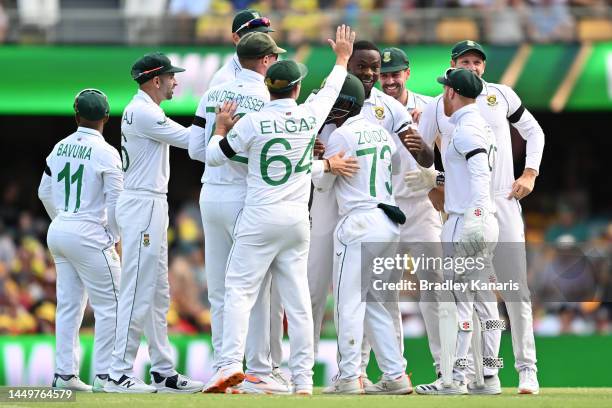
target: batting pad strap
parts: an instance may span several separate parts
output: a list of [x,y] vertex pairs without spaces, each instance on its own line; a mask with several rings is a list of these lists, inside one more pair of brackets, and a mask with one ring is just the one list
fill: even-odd
[[503,358],[493,357],[483,357],[483,367],[490,368],[502,368],[504,367]]
[[488,319],[490,320],[481,320],[481,325],[482,331],[503,330],[501,331],[506,330],[506,321],[504,320]]
[[467,368],[469,365],[469,360],[466,358],[458,358],[455,360],[454,367],[457,368]]
[[469,152],[465,155],[465,159],[468,160],[472,157],[480,153],[487,153],[487,150],[483,148],[478,148]]
[[467,332],[467,331],[471,331],[473,330],[473,326],[472,321],[467,320],[465,321],[460,321],[458,322],[459,330]]

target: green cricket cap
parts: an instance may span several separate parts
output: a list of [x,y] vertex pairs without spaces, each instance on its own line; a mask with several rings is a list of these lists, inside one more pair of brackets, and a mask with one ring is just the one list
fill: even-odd
[[247,58],[258,58],[273,54],[281,54],[286,52],[286,50],[277,46],[276,42],[267,34],[260,32],[253,32],[247,34],[242,37],[237,45],[236,50],[238,57]]
[[250,32],[275,32],[270,26],[270,21],[267,17],[262,17],[258,11],[251,9],[246,9],[238,12],[234,17],[232,24],[232,33],[236,33],[242,36],[243,35]]
[[398,48],[393,47],[391,48],[387,48],[382,51],[381,73],[387,73],[401,71],[409,68],[409,61],[407,56],[405,52]]
[[102,91],[91,88],[89,89],[84,89],[77,94],[74,101],[74,110],[81,117],[88,120],[95,121],[102,119],[109,114],[110,109],[107,96]]
[[361,107],[363,106],[365,98],[365,92],[363,84],[357,77],[350,73],[348,73],[340,92],[338,100],[348,100]]
[[454,45],[451,51],[451,59],[455,60],[462,55],[469,52],[475,52],[480,53],[484,61],[486,58],[486,54],[482,46],[478,43],[474,41],[470,40],[465,40],[460,42],[459,42]]
[[150,53],[145,55],[136,61],[132,67],[131,74],[133,79],[140,84],[142,84],[157,76],[168,73],[176,73],[185,71],[185,69],[173,66],[169,58],[165,54],[158,52]]
[[442,84],[450,87],[456,91],[459,94],[465,97],[474,99],[482,92],[483,86],[482,80],[475,74],[471,71],[463,68],[448,68],[445,73],[444,76],[438,77],[437,81]]
[[284,60],[273,63],[268,69],[265,76],[265,83],[270,93],[283,93],[292,89],[307,75],[308,71],[305,65],[291,60]]

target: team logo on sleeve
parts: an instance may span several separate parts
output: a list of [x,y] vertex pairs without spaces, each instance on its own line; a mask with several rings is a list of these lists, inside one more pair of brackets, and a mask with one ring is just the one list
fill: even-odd
[[143,246],[147,247],[150,246],[150,235],[147,233],[146,232],[143,236]]
[[159,121],[157,121],[157,124],[160,125],[165,125],[167,122],[167,117],[164,116],[163,120]]
[[383,53],[383,62],[386,63],[390,62],[391,60],[391,53],[388,51],[387,51]]
[[372,109],[374,109],[375,117],[379,120],[381,120],[385,118],[385,114],[384,107],[380,106],[376,106]]
[[490,106],[494,106],[498,105],[498,102],[495,94],[491,94],[493,95],[489,95],[486,97],[487,103]]

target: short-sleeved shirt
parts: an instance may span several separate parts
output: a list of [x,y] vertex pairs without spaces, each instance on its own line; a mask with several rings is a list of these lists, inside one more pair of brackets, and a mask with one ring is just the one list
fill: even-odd
[[105,198],[107,194],[118,194],[122,188],[123,174],[121,168],[121,160],[116,149],[106,142],[101,134],[94,129],[79,127],[76,132],[58,142],[46,159],[47,166],[45,173],[50,176],[51,182],[52,203],[59,219],[88,221],[103,225],[107,225],[107,215]]
[[154,102],[148,94],[140,89],[123,111],[121,127],[121,153],[123,164],[125,190],[133,190],[146,191],[161,194],[166,194],[170,174],[169,155],[169,145],[187,149],[189,137],[189,128],[186,128],[167,117],[161,107]]
[[396,145],[391,135],[382,127],[365,119],[362,114],[350,118],[330,135],[326,149],[325,157],[330,157],[342,151],[348,156],[356,157],[360,168],[352,177],[337,177],[334,182],[334,188],[341,217],[356,209],[375,209],[379,203],[395,205],[392,182],[393,164],[398,165],[400,158],[398,154]]
[[[514,170],[509,118],[521,108],[521,101],[517,94],[510,88],[504,85],[483,82],[483,91],[476,99],[476,103],[482,116],[490,126],[494,134],[497,148],[497,157],[495,167],[495,177],[493,181],[494,191],[498,194],[508,194],[511,190],[514,179]],[[438,95],[426,108],[421,115],[419,126],[419,131],[424,138],[430,139],[438,134],[441,136],[441,153],[443,157],[448,148],[450,137],[453,131],[453,126],[449,119],[444,113],[442,95]]]

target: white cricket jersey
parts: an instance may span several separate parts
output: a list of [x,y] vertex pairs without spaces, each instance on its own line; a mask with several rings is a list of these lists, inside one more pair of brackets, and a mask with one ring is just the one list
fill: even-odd
[[451,116],[450,121],[454,126],[443,160],[445,171],[445,212],[452,214],[463,214],[467,209],[477,207],[486,209],[490,212],[495,212],[492,178],[494,178],[495,154],[495,137],[490,127],[480,114],[476,104],[470,104],[458,110]]
[[125,181],[123,186],[127,190],[133,190],[146,191],[161,194],[166,194],[170,174],[169,155],[169,145],[186,149],[188,145],[190,128],[186,128],[167,117],[161,107],[154,102],[148,94],[140,89],[123,111],[121,130],[121,151]]
[[42,180],[39,194],[51,216],[63,220],[71,220],[88,221],[105,226],[109,224],[116,239],[118,235],[114,219],[109,220],[107,208],[112,206],[113,214],[115,203],[123,187],[123,174],[121,168],[121,160],[116,149],[106,142],[101,134],[96,130],[84,127],[78,127],[77,131],[56,144],[46,160],[47,167]]
[[[322,161],[312,161],[314,143],[317,132],[325,120],[336,100],[347,74],[346,68],[339,66],[335,66],[328,78],[324,87],[308,102],[298,106],[294,99],[283,99],[273,100],[259,112],[249,113],[239,120],[227,136],[227,143],[236,154],[248,156],[247,194],[245,205],[265,205],[283,203],[297,204],[307,206],[310,194],[311,176],[318,176],[322,171]],[[207,151],[207,165],[219,165],[228,159],[219,146],[222,137],[215,135],[210,141]]]
[[362,210],[375,209],[380,202],[395,206],[392,182],[393,166],[398,166],[400,159],[395,142],[390,134],[382,127],[365,119],[362,114],[350,118],[330,135],[325,154],[326,159],[342,151],[348,156],[356,157],[360,168],[358,172],[351,177],[336,177],[333,186],[338,203],[340,216],[344,216],[354,210]]
[[[411,126],[415,127],[411,116],[406,107],[394,98],[373,87],[369,98],[365,100],[361,113],[366,119],[383,127],[392,135],[397,146],[401,161],[397,174],[393,176],[393,184],[395,197],[407,198],[422,195],[427,195],[427,191],[412,191],[406,187],[404,180],[405,173],[418,168],[416,161],[410,152],[404,147],[397,134]],[[431,140],[424,140],[428,145],[433,146],[435,139]]]
[[236,53],[234,53],[231,58],[227,60],[224,64],[213,76],[209,84],[209,89],[234,80],[242,70],[242,67],[239,61],[238,57]]
[[407,89],[408,95],[407,101],[405,107],[407,108],[408,112],[412,114],[412,113],[416,108],[421,112],[423,111],[426,105],[434,99],[433,97],[416,93]]
[[[197,109],[196,116],[199,122],[192,124],[189,140],[189,154],[191,158],[206,162],[206,147],[215,130],[215,107],[220,106],[225,100],[235,100],[238,104],[236,114],[243,116],[247,113],[260,111],[270,100],[270,95],[264,83],[264,77],[257,72],[247,69],[243,69],[238,74],[235,80],[209,89],[203,96]],[[208,194],[215,195],[214,201],[244,201],[246,194],[247,158],[236,154],[230,161],[218,167],[206,166],[202,179],[202,183],[206,184]],[[222,195],[217,195],[215,191],[216,186],[222,186]],[[204,123],[199,119],[202,118],[205,122],[205,127],[199,126]]]
[[[494,183],[494,190],[497,195],[507,194],[511,191],[512,185],[515,180],[510,129],[510,120],[516,126],[523,138],[527,140],[527,148],[526,167],[538,170],[542,155],[544,143],[544,136],[541,128],[533,116],[523,108],[519,97],[512,89],[504,85],[483,82],[483,89],[481,93],[476,99],[476,103],[482,116],[492,129],[494,133],[497,147],[497,154]],[[452,124],[444,113],[442,95],[439,95],[430,103],[422,113],[419,125],[419,131],[424,138],[435,138],[438,133],[441,137],[441,154],[444,155],[448,147],[453,128]]]

